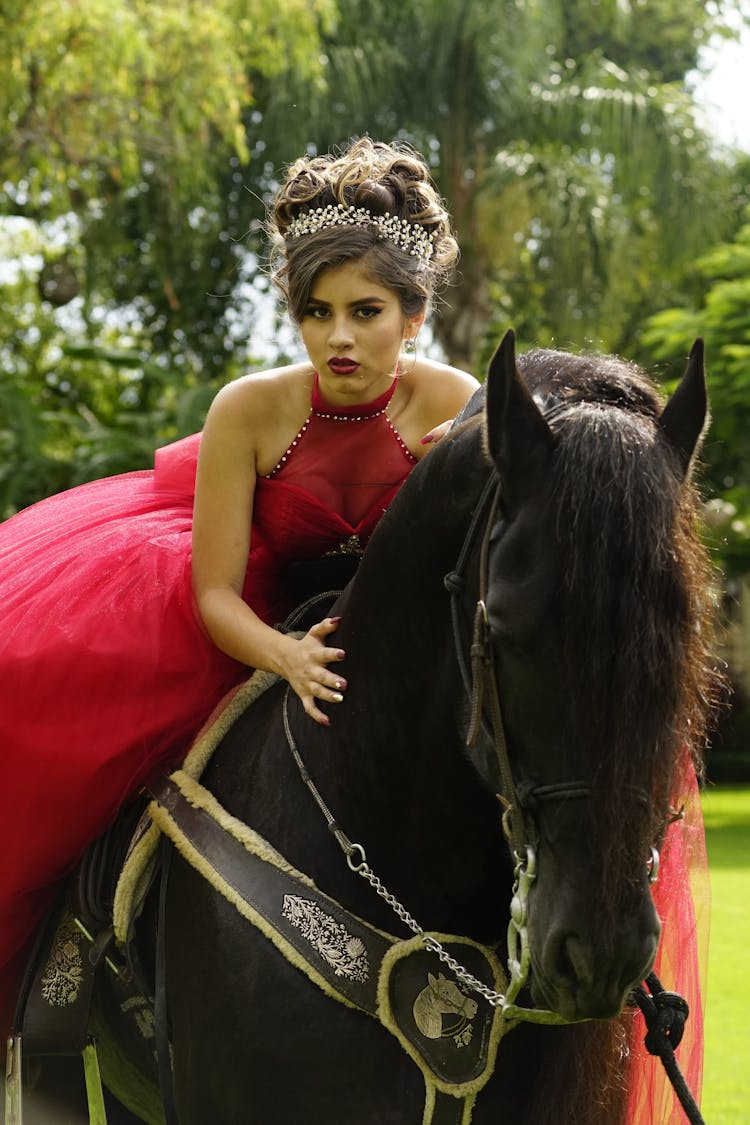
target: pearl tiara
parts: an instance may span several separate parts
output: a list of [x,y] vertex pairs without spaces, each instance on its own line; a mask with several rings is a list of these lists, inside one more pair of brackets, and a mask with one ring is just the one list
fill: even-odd
[[321,208],[311,209],[293,220],[283,236],[288,239],[296,239],[326,229],[342,226],[371,226],[376,228],[378,239],[389,240],[401,249],[425,262],[430,260],[434,251],[434,242],[438,232],[429,233],[420,225],[387,213],[377,215],[362,207],[347,206],[340,204],[332,204]]

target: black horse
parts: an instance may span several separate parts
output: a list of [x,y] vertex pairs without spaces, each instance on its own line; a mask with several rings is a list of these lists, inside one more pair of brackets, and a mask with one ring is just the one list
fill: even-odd
[[[346,650],[346,701],[332,709],[330,730],[311,722],[281,682],[271,688],[237,721],[218,747],[202,781],[232,815],[251,826],[289,862],[353,915],[400,939],[412,933],[371,883],[379,882],[424,930],[459,936],[503,950],[516,863],[523,879],[532,842],[538,870],[528,898],[529,983],[517,1002],[560,1014],[570,1026],[518,1025],[499,1043],[494,1071],[473,1107],[473,1123],[616,1125],[624,1120],[627,1019],[621,1015],[628,993],[652,967],[660,930],[649,887],[649,857],[664,835],[678,760],[687,747],[700,756],[712,683],[708,647],[708,571],[695,529],[697,499],[689,475],[706,416],[702,345],[695,345],[683,380],[666,407],[645,376],[621,360],[536,350],[516,360],[510,332],[492,361],[487,382],[446,437],[414,470],[380,525],[336,611],[342,619],[335,641]],[[412,1125],[423,1120],[425,1087],[421,1073],[395,1037],[368,1014],[326,996],[178,854],[172,865],[166,902],[166,975],[176,1101],[181,1125],[301,1125]],[[357,849],[348,862],[301,777],[289,744],[296,744],[323,799],[348,838],[366,849],[366,880]],[[469,1000],[459,1018],[465,1023],[487,1001],[446,967],[430,979],[450,1009],[458,992]],[[105,1061],[105,1077],[128,1098],[117,1064]],[[513,788],[508,792],[500,748],[507,741]],[[502,713],[502,730],[492,701],[495,684]],[[519,855],[510,854],[504,823]]]

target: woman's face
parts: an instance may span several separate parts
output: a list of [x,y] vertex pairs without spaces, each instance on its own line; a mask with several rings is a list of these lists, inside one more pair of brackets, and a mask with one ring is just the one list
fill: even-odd
[[301,336],[313,366],[318,373],[323,394],[333,404],[344,404],[348,401],[367,401],[384,392],[390,385],[404,340],[415,335],[424,319],[424,312],[412,318],[405,317],[396,293],[371,279],[361,263],[354,261],[322,271],[314,283],[300,325]]

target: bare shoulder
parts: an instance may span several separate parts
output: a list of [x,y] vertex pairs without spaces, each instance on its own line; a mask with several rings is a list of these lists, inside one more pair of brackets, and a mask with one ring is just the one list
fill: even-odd
[[208,420],[216,418],[231,424],[233,419],[237,425],[255,419],[259,421],[270,415],[277,417],[296,410],[299,404],[306,405],[309,401],[314,372],[309,364],[301,363],[262,371],[252,372],[240,377],[225,385],[217,394],[209,411]]
[[444,413],[444,417],[450,417],[459,411],[481,384],[471,373],[433,360],[419,359],[404,378],[415,400],[426,407],[431,412]]
[[308,413],[314,372],[310,364],[296,364],[264,371],[250,373],[227,384],[218,392],[209,410],[204,428],[204,444],[213,449],[223,445],[225,454],[229,455],[232,450],[251,456],[262,473],[268,464],[273,465],[304,421]]
[[470,373],[432,360],[420,360],[410,365],[408,357],[403,364],[403,373],[400,380],[398,400],[389,412],[392,421],[404,442],[416,458],[420,459],[430,447],[421,441],[425,435],[454,418],[479,387],[479,383]]

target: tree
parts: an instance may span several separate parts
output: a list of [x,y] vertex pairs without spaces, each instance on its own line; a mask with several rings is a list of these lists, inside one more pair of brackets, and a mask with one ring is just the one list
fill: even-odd
[[306,79],[319,67],[315,50],[319,21],[324,27],[332,0],[216,0],[209,6],[181,0],[87,0],[64,6],[53,0],[5,4],[0,14],[0,175],[8,187],[2,212],[46,222],[70,212],[79,217],[77,245],[66,249],[68,267],[77,280],[85,319],[92,336],[91,308],[138,304],[139,319],[160,351],[191,352],[219,372],[229,352],[224,315],[242,263],[238,242],[260,209],[252,193],[244,191],[251,155],[244,127],[256,80],[282,79],[290,68]]
[[703,476],[710,499],[707,513],[717,548],[727,571],[748,573],[750,566],[750,210],[748,206],[745,223],[731,242],[721,243],[698,260],[695,267],[703,298],[691,306],[668,308],[652,317],[642,339],[657,359],[674,362],[676,356],[685,354],[695,336],[703,335],[706,341],[712,420],[703,452]]
[[293,69],[297,80],[308,80],[319,68],[316,36],[329,18],[333,0],[216,0],[209,6],[178,0],[89,0],[62,5],[53,0],[9,0],[0,7],[0,179],[5,189],[0,200],[0,257],[6,260],[0,336],[0,445],[6,458],[0,473],[0,517],[46,493],[95,476],[146,464],[155,444],[199,426],[213,389],[247,357],[253,302],[244,237],[263,209],[251,185],[257,167],[267,176],[261,147],[248,136],[256,86],[265,89]]
[[[373,6],[358,0],[340,0],[340,19],[333,36],[325,37],[330,100],[322,102],[317,124],[321,144],[346,131],[402,136],[429,154],[455,220],[462,251],[460,276],[436,328],[451,361],[471,365],[493,315],[505,324],[512,320],[532,339],[588,340],[609,349],[626,346],[641,316],[643,291],[655,286],[665,292],[701,239],[719,236],[726,176],[695,122],[691,99],[677,79],[677,66],[694,66],[697,49],[715,26],[708,5],[693,0],[678,11],[675,0],[645,4],[616,2],[547,4],[462,0],[448,7],[436,0],[417,0],[405,8],[392,0]],[[399,11],[399,37],[391,34]]]
[[[695,125],[681,76],[713,26],[710,6],[698,0],[606,0],[543,4],[510,0],[382,0],[375,5],[359,0],[217,0],[208,7],[184,0],[85,0],[66,6],[52,0],[10,0],[0,7],[0,172],[7,187],[0,214],[33,225],[33,243],[0,311],[0,391],[8,420],[0,425],[14,449],[35,404],[53,404],[55,440],[40,447],[38,480],[54,482],[60,465],[67,465],[65,481],[123,463],[104,446],[143,456],[149,441],[166,440],[196,416],[189,405],[253,358],[255,299],[267,284],[261,266],[247,251],[260,247],[263,205],[281,166],[305,148],[327,148],[362,132],[408,140],[426,154],[454,215],[462,248],[459,281],[439,310],[437,330],[448,358],[480,371],[483,342],[512,322],[526,340],[632,351],[646,309],[682,302],[686,269],[699,245],[724,237],[736,210],[727,204],[726,172]],[[28,460],[22,479],[37,480]]]

